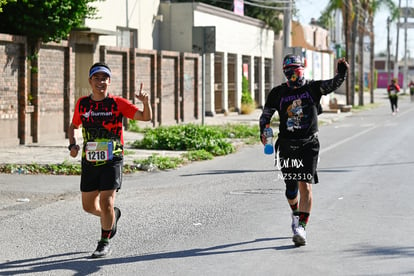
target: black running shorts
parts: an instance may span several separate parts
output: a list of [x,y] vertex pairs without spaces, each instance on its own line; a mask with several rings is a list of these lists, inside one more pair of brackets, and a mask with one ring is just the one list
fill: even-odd
[[121,188],[122,180],[123,160],[109,161],[105,164],[96,166],[87,161],[83,160],[82,163],[82,173],[81,177],[80,190],[84,192],[111,190],[118,190]]
[[297,139],[297,140],[278,138],[279,155],[278,166],[282,173],[282,177],[284,181],[300,181],[310,183],[318,183],[317,168],[318,159],[320,146],[318,138],[316,135],[305,139]]

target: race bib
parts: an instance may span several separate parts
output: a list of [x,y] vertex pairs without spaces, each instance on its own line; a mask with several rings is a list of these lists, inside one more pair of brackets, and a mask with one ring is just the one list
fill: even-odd
[[113,143],[114,142],[111,141],[107,142],[87,142],[86,145],[85,150],[86,160],[90,162],[94,162],[112,160],[113,156]]

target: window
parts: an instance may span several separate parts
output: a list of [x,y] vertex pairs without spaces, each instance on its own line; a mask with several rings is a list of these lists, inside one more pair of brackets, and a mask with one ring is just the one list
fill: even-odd
[[117,46],[120,47],[137,48],[138,44],[137,41],[137,29],[133,29],[124,27],[117,27]]

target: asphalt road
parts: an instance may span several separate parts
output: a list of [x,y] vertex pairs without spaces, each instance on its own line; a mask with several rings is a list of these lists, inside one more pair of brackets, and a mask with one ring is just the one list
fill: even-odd
[[[290,212],[284,194],[284,183],[278,179],[273,164],[273,157],[264,155],[260,145],[246,147],[234,154],[209,161],[194,163],[173,171],[127,175],[115,203],[123,210],[117,235],[112,241],[113,254],[107,259],[89,259],[91,252],[95,249],[100,232],[98,219],[82,212],[78,189],[79,177],[12,175],[0,175],[2,198],[6,198],[0,211],[0,275],[414,275],[413,201],[414,187],[410,182],[413,177],[414,151],[414,106],[404,97],[400,102],[400,114],[392,116],[388,105],[355,114],[340,121],[320,127],[321,155],[319,169],[319,184],[314,185],[314,203],[308,227],[308,245],[296,249],[291,241]],[[17,197],[28,198],[35,193],[38,195],[29,202],[12,203]]]

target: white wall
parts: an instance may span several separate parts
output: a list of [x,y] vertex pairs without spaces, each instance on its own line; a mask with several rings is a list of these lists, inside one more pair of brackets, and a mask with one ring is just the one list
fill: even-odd
[[310,80],[314,79],[313,59],[313,51],[309,50],[306,50],[306,60],[305,77],[306,79]]
[[164,15],[164,19],[160,26],[160,45],[162,49],[186,52],[192,52],[192,39],[193,17],[192,3],[177,3],[172,5],[168,3],[164,3],[160,5],[160,12]]
[[[127,27],[127,2],[128,4],[128,22],[129,28],[138,29],[138,49],[166,49],[187,52],[192,52],[192,26],[216,26],[216,51],[220,52],[239,53],[245,55],[263,56],[267,58],[273,58],[273,49],[274,31],[269,28],[263,28],[262,21],[251,18],[240,16],[224,10],[198,3],[160,3],[160,0],[108,0],[92,3],[98,10],[98,19],[86,19],[84,24],[88,27],[110,31],[116,31],[116,26]],[[100,36],[100,44],[111,46],[116,46],[116,36]],[[162,22],[152,20],[154,16],[162,13],[164,16]]]
[[334,74],[333,61],[334,56],[327,53],[322,53],[322,79],[329,79],[334,77]]
[[273,52],[274,32],[270,29],[265,29],[242,22],[239,17],[238,20],[234,20],[196,11],[194,15],[194,26],[208,26],[205,22],[212,22],[212,25],[216,25],[216,51],[221,52],[225,51],[235,53],[240,53],[245,55],[262,56],[269,58],[273,58]]
[[164,15],[164,22],[160,25],[161,33],[161,43],[163,48],[168,49],[173,49],[177,51],[192,52],[192,27],[205,26],[216,26],[216,51],[220,52],[235,53],[244,55],[263,56],[267,58],[273,58],[274,31],[269,28],[263,28],[262,22],[258,20],[233,14],[232,12],[198,3],[162,3],[160,9]]
[[[98,19],[86,19],[85,24],[87,27],[106,30],[115,31],[117,26],[123,27],[127,27],[127,2],[128,4],[128,16],[129,28],[138,29],[138,48],[143,49],[153,49],[154,44],[154,40],[157,40],[157,36],[153,36],[156,31],[156,26],[157,22],[153,21],[153,16],[158,14],[159,0],[107,0],[105,1],[94,2],[93,5],[98,8]],[[100,36],[100,44],[111,46],[116,46],[116,36]]]
[[313,78],[316,80],[321,80],[322,78],[322,53],[318,52],[312,51],[313,58]]

